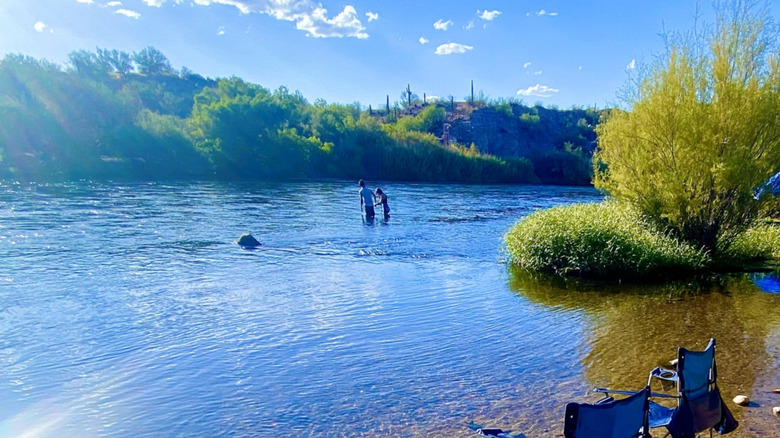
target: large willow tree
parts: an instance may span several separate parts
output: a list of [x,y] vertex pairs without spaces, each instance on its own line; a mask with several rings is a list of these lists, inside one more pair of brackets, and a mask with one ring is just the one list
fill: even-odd
[[725,249],[735,236],[754,221],[760,207],[754,190],[780,169],[780,60],[777,41],[778,33],[766,7],[751,1],[733,1],[715,3],[716,23],[702,34],[667,36],[666,51],[628,87],[626,111],[615,111],[597,128],[599,151],[594,157],[595,169],[594,184],[619,200],[628,201],[657,222],[686,240],[716,251]]

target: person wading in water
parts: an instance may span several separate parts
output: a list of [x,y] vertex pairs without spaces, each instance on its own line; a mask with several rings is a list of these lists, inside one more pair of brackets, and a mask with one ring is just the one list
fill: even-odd
[[377,188],[376,191],[375,198],[378,202],[375,203],[375,206],[381,205],[383,213],[385,218],[388,218],[390,214],[390,208],[389,208],[387,195],[383,192],[381,188]]
[[373,192],[369,189],[365,187],[365,183],[362,179],[358,181],[361,188],[359,192],[360,198],[361,207],[361,211],[365,212],[366,219],[373,219],[375,215],[374,204],[375,200]]

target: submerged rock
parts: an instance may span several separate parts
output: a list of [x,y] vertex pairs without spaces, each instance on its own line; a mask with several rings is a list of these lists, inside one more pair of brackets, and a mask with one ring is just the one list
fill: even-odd
[[240,236],[236,242],[239,245],[246,248],[254,248],[262,245],[261,243],[249,233],[245,233]]
[[749,405],[750,401],[750,400],[747,396],[741,395],[737,395],[733,400],[735,404],[736,404],[740,406],[745,406]]

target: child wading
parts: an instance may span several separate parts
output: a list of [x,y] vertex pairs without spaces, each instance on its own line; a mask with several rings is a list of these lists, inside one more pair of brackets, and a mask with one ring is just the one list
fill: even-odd
[[376,191],[375,198],[379,201],[374,206],[382,205],[384,217],[389,217],[390,212],[390,208],[389,208],[387,195],[383,192],[381,188],[377,188]]

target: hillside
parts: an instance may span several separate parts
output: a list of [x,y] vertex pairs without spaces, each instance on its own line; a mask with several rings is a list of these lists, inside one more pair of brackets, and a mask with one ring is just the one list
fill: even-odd
[[209,79],[183,68],[177,72],[155,48],[147,48],[133,55],[100,49],[95,53],[82,51],[73,53],[66,67],[22,55],[8,55],[0,61],[0,178],[21,180],[117,179],[275,179],[324,177],[481,183],[515,183],[590,184],[590,158],[595,145],[594,127],[600,114],[596,110],[565,110],[523,105],[519,102],[470,102],[438,101],[426,104],[409,99],[406,109],[377,111],[353,105],[329,104],[317,99],[312,105],[300,94],[283,87],[273,91],[237,78]]

